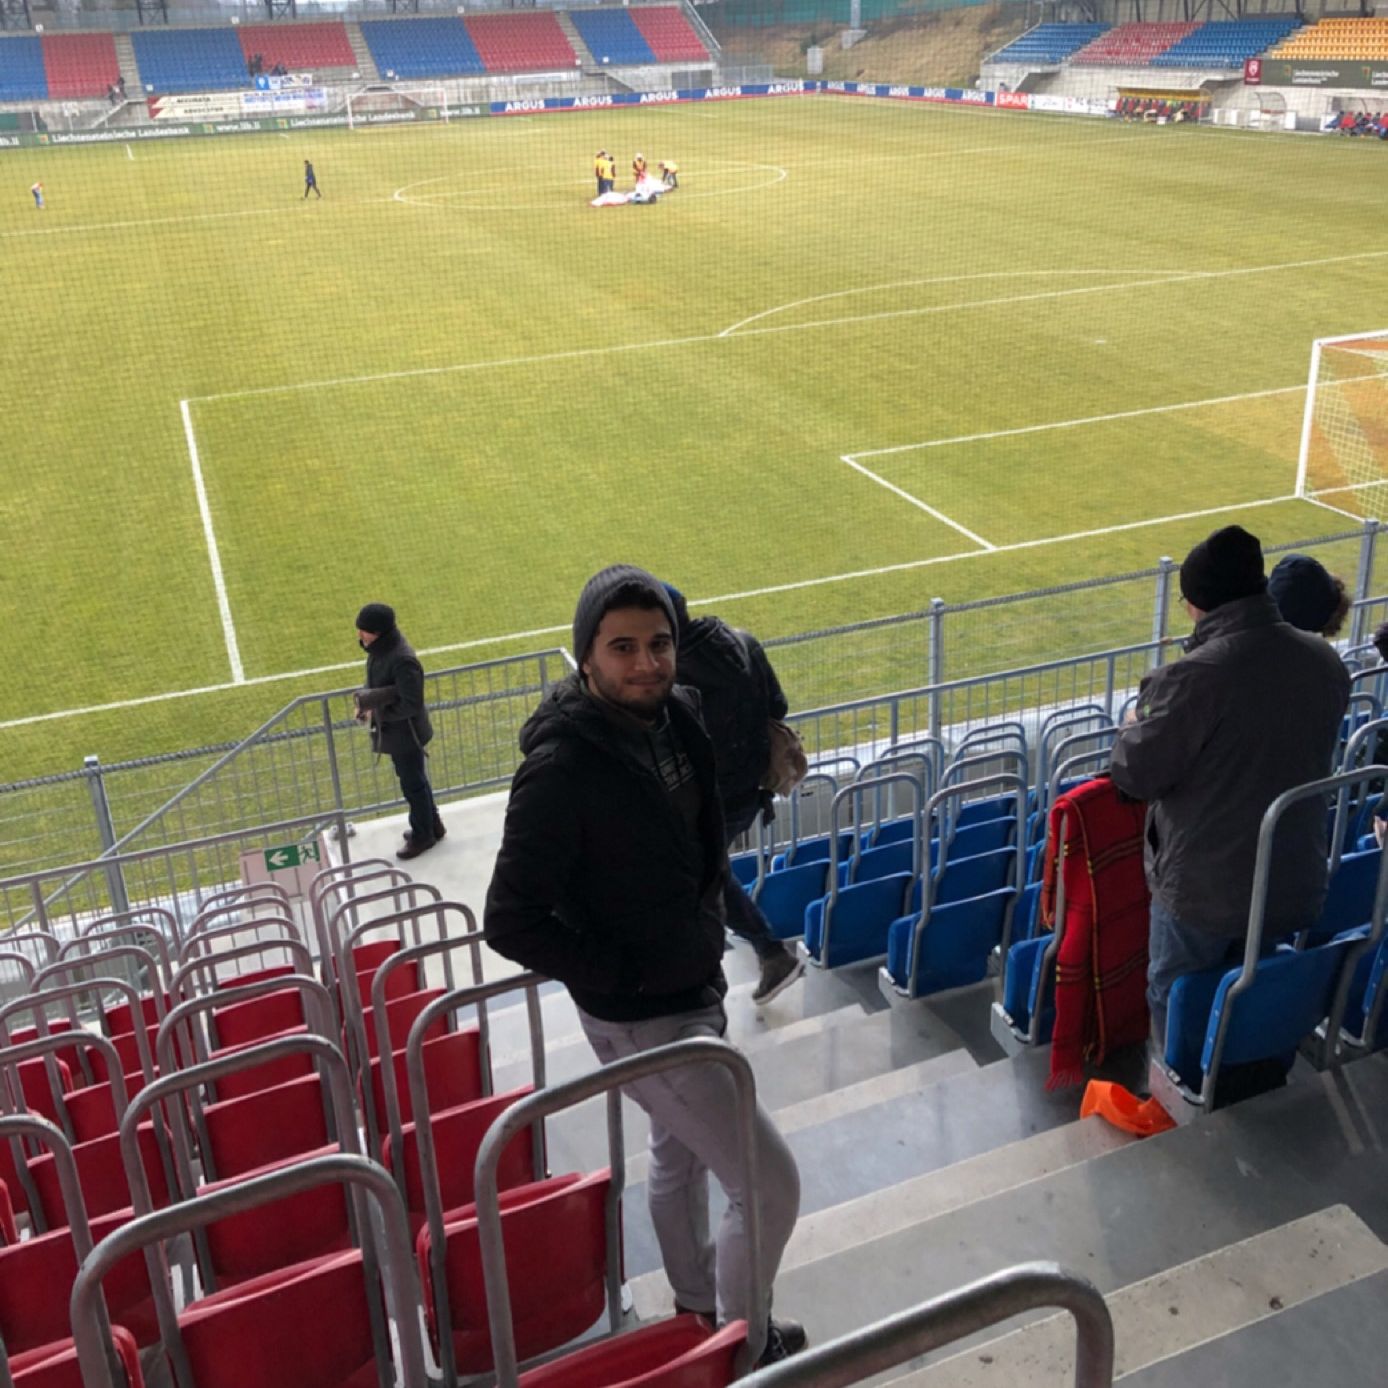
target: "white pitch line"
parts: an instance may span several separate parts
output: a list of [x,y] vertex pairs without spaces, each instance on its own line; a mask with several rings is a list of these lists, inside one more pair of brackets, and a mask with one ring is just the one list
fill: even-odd
[[245,684],[245,675],[238,644],[199,456],[188,400],[181,400],[180,407],[193,479],[208,555],[232,678],[232,685]]
[[1345,510],[1322,500],[1318,496],[1306,495],[1301,498],[1311,504],[1341,516],[1360,522],[1365,519],[1362,515]]
[[979,307],[1100,292],[1120,292],[1136,288],[1263,273],[1388,257],[1388,249],[1318,259],[1275,263],[1260,266],[1201,272],[1182,272],[1152,280],[1047,292],[1036,295],[963,302],[958,304],[751,329],[725,337],[721,332],[577,349],[423,368],[324,379],[222,392],[191,398],[196,402],[244,398],[506,368],[688,346],[866,322],[880,318],[967,310]]
[[842,455],[840,460],[855,470],[895,495],[928,514],[938,521],[953,529],[978,545],[985,551],[996,550],[996,546],[928,504],[859,463],[850,455]]
[[1126,276],[1163,275],[1174,279],[1188,276],[1191,272],[1183,270],[1163,271],[1149,268],[1117,270],[1091,269],[1040,269],[999,272],[984,272],[898,281],[816,295],[764,310],[722,330],[717,336],[729,337],[756,321],[815,303],[887,290],[929,285],[968,282],[981,280],[1079,276]]
[[[300,199],[284,208],[268,208],[180,215],[176,216],[100,223],[89,223],[24,230],[0,231],[0,238],[29,237],[131,229],[205,221],[246,218],[273,215],[293,215]],[[365,206],[388,205],[390,198],[338,201],[335,206]]]
[[[1302,500],[1295,493],[1061,535],[1000,545],[990,550],[972,550],[768,586],[740,592],[688,599],[691,606],[707,607],[918,570],[969,559],[974,559],[1181,521]],[[88,715],[116,711],[299,679],[359,667],[359,662],[348,662],[249,678],[240,683],[223,683],[0,721],[1,730]],[[569,622],[548,627],[423,649],[421,655],[446,654],[471,648],[500,645],[516,640],[549,636],[570,630]]]

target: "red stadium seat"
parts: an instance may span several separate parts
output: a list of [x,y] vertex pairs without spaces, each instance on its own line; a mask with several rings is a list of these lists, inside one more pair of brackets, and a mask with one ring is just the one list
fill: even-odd
[[108,33],[42,35],[42,49],[50,100],[106,96],[110,87],[116,83],[120,72],[113,34]]
[[746,1341],[746,1322],[735,1320],[716,1332],[704,1318],[693,1315],[680,1315],[584,1348],[521,1375],[520,1388],[724,1388],[734,1380],[737,1355]]
[[[74,1349],[69,1341],[61,1344],[48,1345],[11,1358],[9,1368],[16,1388],[84,1388]],[[137,1346],[129,1331],[118,1325],[113,1325],[112,1333],[120,1366],[125,1376],[124,1388],[144,1388]]]

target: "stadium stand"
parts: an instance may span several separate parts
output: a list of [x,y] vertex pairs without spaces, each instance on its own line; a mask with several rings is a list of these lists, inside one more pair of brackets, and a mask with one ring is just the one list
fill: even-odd
[[81,98],[105,96],[119,76],[119,65],[113,35],[105,33],[86,34],[45,35],[42,40],[43,53],[49,97],[55,99]]
[[598,63],[619,66],[649,65],[658,61],[655,52],[627,9],[571,10],[570,16],[582,40]]
[[1208,22],[1152,59],[1151,65],[1157,67],[1221,68],[1241,68],[1246,59],[1259,55],[1285,38],[1299,23],[1295,15],[1279,15],[1232,21]]
[[38,37],[21,36],[0,39],[0,100],[9,101],[48,98],[49,92],[42,43]]
[[709,58],[709,52],[680,9],[673,7],[639,7],[630,11],[631,18],[659,62],[706,62]]
[[484,66],[467,30],[458,19],[450,17],[403,20],[380,20],[361,23],[360,28],[374,61],[383,76],[394,75],[401,78],[421,78],[482,73]]
[[1276,59],[1294,58],[1364,60],[1370,61],[1388,58],[1388,17],[1356,18],[1337,17],[1322,19],[1293,33],[1266,55]]
[[243,58],[248,61],[259,54],[266,70],[281,64],[290,72],[306,71],[319,72],[328,69],[354,69],[356,61],[344,24],[340,21],[299,24],[272,24],[242,25],[238,31]]
[[576,53],[554,14],[546,12],[470,16],[466,21],[468,33],[488,72],[552,71],[572,68],[578,61]]
[[244,55],[234,29],[141,30],[131,36],[142,83],[152,91],[173,93],[243,88],[251,85]]
[[1117,25],[1075,53],[1071,59],[1075,65],[1098,66],[1141,67],[1150,65],[1153,59],[1193,32],[1198,26],[1194,22],[1164,23],[1133,22]]
[[990,61],[1001,63],[1032,63],[1048,65],[1062,63],[1079,50],[1109,31],[1110,26],[1106,24],[1043,23],[1026,32],[1002,49],[992,55]]

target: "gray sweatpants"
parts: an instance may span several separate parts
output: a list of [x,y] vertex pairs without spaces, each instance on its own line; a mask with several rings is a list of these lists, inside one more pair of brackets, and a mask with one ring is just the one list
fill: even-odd
[[[649,1208],[668,1277],[681,1308],[716,1315],[720,1323],[743,1316],[747,1308],[745,1206],[747,1194],[741,1189],[731,1075],[720,1067],[705,1064],[681,1067],[626,1086],[624,1091],[650,1118]],[[772,1283],[798,1214],[801,1182],[794,1158],[767,1112],[758,1104],[756,1128],[759,1189],[752,1194],[759,1215],[762,1285],[755,1289],[759,1317],[764,1321],[770,1314]],[[597,1057],[603,1064],[682,1039],[724,1036],[727,1018],[720,1006],[636,1023],[605,1022],[580,1011],[580,1020]],[[728,1201],[715,1244],[709,1233],[708,1172],[717,1178]]]

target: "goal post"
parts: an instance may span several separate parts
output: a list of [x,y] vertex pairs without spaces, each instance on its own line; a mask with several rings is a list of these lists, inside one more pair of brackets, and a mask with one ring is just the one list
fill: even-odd
[[379,123],[389,123],[392,117],[423,117],[448,122],[453,114],[447,89],[443,86],[404,86],[373,84],[362,89],[346,94],[345,107],[349,129]]
[[1379,519],[1388,518],[1388,329],[1318,339],[1313,342],[1301,433],[1295,494],[1306,499],[1333,498],[1336,508]]

